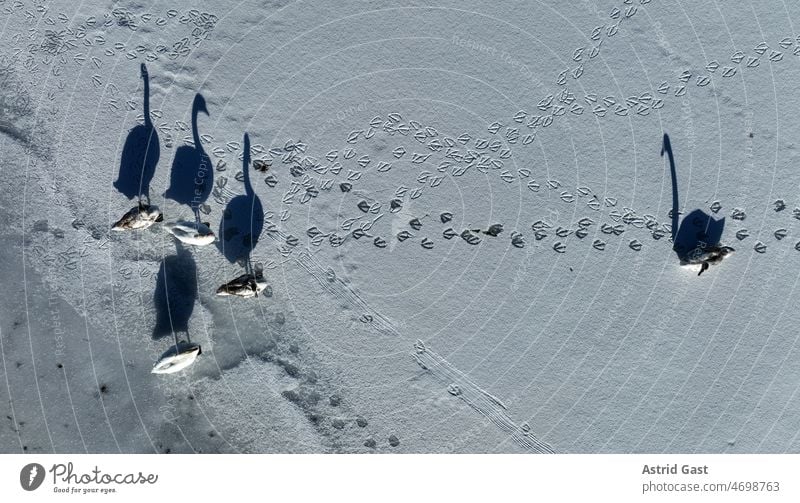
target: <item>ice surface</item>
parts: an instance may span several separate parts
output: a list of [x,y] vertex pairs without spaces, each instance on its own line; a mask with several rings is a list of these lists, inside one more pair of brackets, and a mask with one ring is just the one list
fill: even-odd
[[[794,35],[800,4],[770,0],[744,5],[653,0],[561,2],[322,2],[160,3],[0,1],[0,226],[3,287],[0,291],[0,452],[800,452],[800,367],[797,297],[800,203],[797,137],[800,40]],[[218,246],[183,247],[158,223],[143,231],[110,232],[111,226],[141,198],[162,209],[165,221],[209,222]],[[716,239],[737,251],[702,274],[682,268],[674,244]],[[179,339],[202,345],[195,364],[174,375],[151,375],[154,362]],[[219,285],[259,267],[270,285],[257,298],[216,297]]]

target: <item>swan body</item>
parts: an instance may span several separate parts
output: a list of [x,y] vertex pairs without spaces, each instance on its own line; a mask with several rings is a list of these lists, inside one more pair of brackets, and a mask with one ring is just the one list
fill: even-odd
[[186,342],[181,342],[166,353],[161,358],[152,369],[151,373],[158,374],[166,374],[178,372],[192,364],[201,353],[201,349],[200,345]]
[[168,231],[180,241],[187,244],[198,246],[204,246],[213,243],[217,238],[207,223],[200,223],[184,221],[178,221],[172,223],[164,224]]
[[163,215],[157,207],[141,203],[130,210],[119,220],[112,226],[112,230],[116,231],[133,230],[140,230],[147,229],[155,223],[163,221]]
[[698,270],[698,277],[712,265],[716,265],[720,263],[727,257],[731,255],[735,250],[728,246],[715,245],[710,247],[698,247],[691,251],[684,260],[681,261],[681,265],[693,268]]
[[256,297],[267,287],[267,283],[264,279],[262,273],[251,274],[247,273],[238,277],[219,287],[216,293],[220,296],[237,296],[245,298]]

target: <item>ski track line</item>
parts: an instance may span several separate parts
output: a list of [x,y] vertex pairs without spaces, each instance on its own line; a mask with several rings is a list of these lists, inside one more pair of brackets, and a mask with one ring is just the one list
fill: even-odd
[[336,276],[332,269],[325,269],[310,253],[304,252],[295,257],[295,261],[304,269],[326,290],[334,296],[354,306],[363,313],[362,320],[366,320],[381,332],[385,334],[401,337],[400,333],[390,320],[369,306],[363,298],[349,286]]
[[540,440],[525,427],[519,427],[505,412],[506,406],[497,398],[481,388],[464,374],[439,355],[426,347],[422,341],[418,340],[414,345],[415,350],[412,356],[419,366],[431,374],[434,378],[447,385],[447,392],[461,399],[505,432],[521,447],[527,450],[545,454],[551,454],[555,453],[551,446]]

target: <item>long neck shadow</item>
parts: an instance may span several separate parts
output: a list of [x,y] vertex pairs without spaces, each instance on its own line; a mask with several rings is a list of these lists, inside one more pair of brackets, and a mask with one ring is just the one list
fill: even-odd
[[145,64],[142,62],[140,69],[143,80],[143,91],[144,95],[143,102],[143,106],[145,126],[149,128],[153,128],[150,107],[150,98],[149,75]]
[[158,339],[172,334],[177,344],[179,332],[184,332],[188,341],[189,336],[188,332],[189,322],[198,295],[197,280],[197,270],[195,262],[189,250],[183,247],[181,243],[176,241],[177,254],[166,257],[162,262],[158,274],[153,299],[156,311],[156,320],[152,335],[153,339]]
[[213,182],[213,171],[210,159],[203,149],[198,126],[198,116],[201,112],[208,115],[204,98],[198,93],[193,101],[191,123],[194,146],[183,145],[177,149],[170,173],[170,184],[163,196],[181,204],[190,206],[199,222],[199,208],[207,199],[211,193]]
[[672,187],[672,205],[671,218],[673,249],[682,262],[689,260],[691,252],[699,248],[706,248],[718,245],[721,239],[725,221],[724,217],[718,220],[698,208],[688,214],[679,222],[679,206],[677,172],[669,136],[664,134],[661,153],[662,157],[666,153],[669,161]]
[[216,244],[225,257],[232,263],[239,261],[243,261],[247,272],[252,273],[251,260],[251,255],[260,237],[263,228],[264,218],[263,208],[259,198],[255,193],[251,180],[251,164],[249,135],[245,134],[244,139],[243,169],[245,193],[230,200],[223,214],[223,218],[220,223],[219,234],[220,238]]
[[130,130],[123,147],[118,176],[113,185],[118,191],[130,199],[137,198],[141,201],[144,197],[149,204],[149,188],[160,157],[160,144],[157,131],[152,122],[149,102],[150,98],[149,75],[146,65],[142,64],[140,70],[144,85],[143,109],[144,113],[144,125],[139,125]]
[[245,194],[251,198],[255,196],[251,181],[251,152],[249,134],[245,133],[243,140],[243,180],[245,188]]
[[679,204],[677,178],[675,164],[669,135],[664,133],[663,138],[661,154],[662,158],[666,152],[670,167],[672,190],[672,196],[671,227],[673,243],[675,240],[678,227],[679,213]]

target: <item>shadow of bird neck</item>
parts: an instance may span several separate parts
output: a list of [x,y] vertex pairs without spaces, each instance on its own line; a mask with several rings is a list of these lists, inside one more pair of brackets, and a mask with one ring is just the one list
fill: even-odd
[[250,162],[246,161],[243,166],[243,170],[245,191],[246,195],[253,195],[254,191],[251,182],[251,171]]
[[195,148],[202,150],[199,132],[198,131],[198,123],[197,125],[198,115],[199,112],[196,107],[192,112],[192,132]]
[[672,227],[671,234],[674,243],[676,238],[679,222],[679,202],[677,176],[674,158],[669,137],[666,133],[664,136],[662,150],[662,157],[665,153],[668,159],[670,170],[672,194],[672,214],[671,223]]
[[143,74],[144,90],[144,98],[143,102],[144,116],[145,125],[148,127],[152,127],[152,123],[150,113],[150,106],[149,102],[150,98],[149,75],[147,74]]
[[249,196],[252,196],[254,193],[250,178],[251,163],[250,152],[250,142],[249,135],[245,133],[243,144],[243,173],[245,189],[245,193]]

